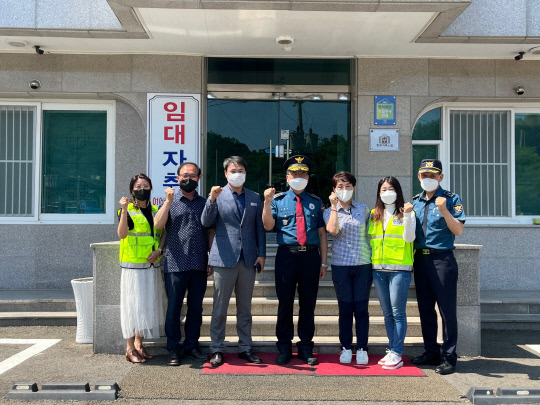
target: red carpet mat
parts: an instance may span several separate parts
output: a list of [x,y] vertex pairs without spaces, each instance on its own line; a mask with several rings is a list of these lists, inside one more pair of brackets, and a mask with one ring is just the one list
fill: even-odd
[[203,365],[202,374],[245,374],[249,375],[284,374],[313,374],[312,368],[294,355],[292,360],[286,365],[282,366],[275,364],[277,353],[257,353],[263,362],[263,364],[257,364],[249,363],[239,358],[237,353],[225,353],[224,358],[224,364],[218,367],[212,367],[208,361]]
[[244,360],[239,359],[237,353],[225,353],[224,364],[219,367],[214,368],[208,362],[203,365],[202,374],[262,375],[273,374],[279,375],[294,374],[299,374],[325,376],[425,376],[425,374],[418,368],[410,363],[407,358],[403,356],[404,364],[401,368],[394,370],[384,370],[381,365],[377,364],[382,355],[369,355],[369,365],[356,365],[354,355],[352,364],[339,364],[339,354],[317,354],[320,363],[312,367],[306,364],[294,355],[290,363],[285,366],[281,366],[274,364],[278,353],[258,353],[258,356],[263,360],[263,364],[256,364],[248,363]]
[[339,363],[339,354],[321,354],[317,356],[319,360],[319,365],[315,366],[315,374],[321,376],[352,376],[356,375],[361,376],[426,376],[421,370],[410,362],[406,356],[402,357],[404,363],[402,367],[394,370],[385,370],[377,362],[384,356],[380,355],[369,355],[369,361],[368,365],[357,365],[355,356],[353,356],[353,361],[349,364],[343,364]]

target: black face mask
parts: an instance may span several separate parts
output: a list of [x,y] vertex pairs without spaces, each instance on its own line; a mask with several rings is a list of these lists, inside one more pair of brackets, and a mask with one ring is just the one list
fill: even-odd
[[149,200],[151,192],[151,190],[147,189],[140,189],[138,190],[134,190],[133,194],[135,198],[136,199],[140,201],[145,201]]
[[193,191],[197,188],[198,184],[198,182],[194,180],[189,178],[190,179],[185,179],[180,181],[179,185],[181,189],[182,190],[188,193],[189,193]]

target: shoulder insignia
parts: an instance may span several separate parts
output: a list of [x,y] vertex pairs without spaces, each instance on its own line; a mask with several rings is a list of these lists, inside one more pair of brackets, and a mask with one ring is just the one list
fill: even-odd
[[454,197],[455,195],[455,193],[445,190],[443,193],[443,195],[450,197]]
[[322,199],[318,196],[312,193],[309,193],[309,195],[313,198],[317,200],[321,200]]
[[283,197],[283,196],[287,194],[285,192],[281,192],[277,194],[275,194],[273,198],[275,199]]
[[463,207],[462,204],[458,204],[460,205],[454,205],[453,208],[457,213],[461,213],[463,211]]
[[414,195],[412,199],[414,200],[419,198],[420,197],[420,193],[418,194],[415,195],[415,197]]

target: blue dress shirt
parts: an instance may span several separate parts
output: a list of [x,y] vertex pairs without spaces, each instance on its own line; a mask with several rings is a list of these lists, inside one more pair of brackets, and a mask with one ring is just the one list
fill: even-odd
[[[290,189],[286,192],[280,193],[275,195],[272,201],[271,206],[272,215],[275,221],[276,236],[276,240],[279,245],[299,245],[297,240],[296,219],[296,193]],[[318,229],[325,226],[323,218],[322,203],[319,197],[305,191],[298,195],[300,196],[305,218],[307,238],[307,245],[319,245],[319,240]]]
[[[453,217],[464,223],[466,218],[460,197],[457,194],[444,190],[440,186],[430,200],[426,200],[425,191],[414,197],[412,202],[416,217],[416,238],[414,244],[415,249],[429,248],[436,249],[454,249],[454,245],[455,235],[450,231],[442,214],[435,205],[435,200],[438,196],[446,198],[446,206]],[[424,236],[423,224],[425,213],[427,213],[427,228]]]

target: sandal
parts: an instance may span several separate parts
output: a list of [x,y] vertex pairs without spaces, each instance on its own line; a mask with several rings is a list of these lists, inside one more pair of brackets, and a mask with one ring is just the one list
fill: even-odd
[[142,345],[140,349],[136,349],[140,357],[141,357],[144,359],[153,359],[154,356],[148,353],[149,352],[145,349]]
[[126,350],[126,360],[132,363],[145,363],[146,359],[140,355],[136,349],[131,350],[127,349],[129,350]]

